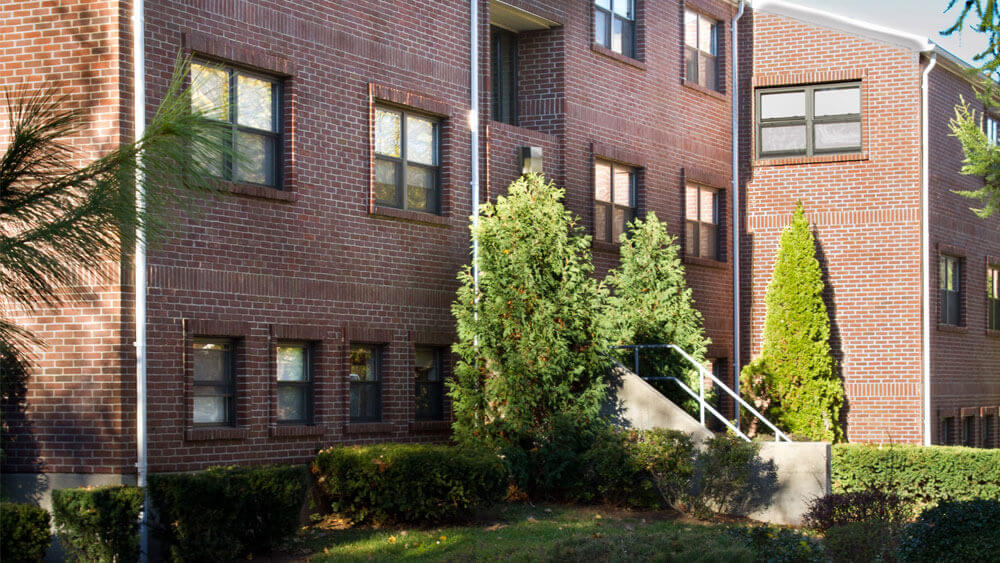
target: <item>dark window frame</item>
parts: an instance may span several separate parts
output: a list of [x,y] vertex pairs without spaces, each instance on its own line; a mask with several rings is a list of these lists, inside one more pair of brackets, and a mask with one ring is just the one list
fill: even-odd
[[940,430],[939,443],[942,445],[953,445],[952,441],[954,433],[955,416],[948,416],[946,417],[942,417],[941,421]]
[[964,447],[976,447],[975,438],[975,416],[964,416],[962,419],[962,438],[961,442]]
[[[685,8],[685,14],[682,20],[682,40],[684,48],[684,70],[685,80],[710,90],[721,92],[723,80],[720,80],[719,64],[720,60],[719,50],[722,25],[721,21],[713,17],[689,8]],[[713,29],[712,45],[716,53],[703,51],[700,47],[700,40],[701,26],[699,21],[704,18],[714,22]],[[699,63],[703,57],[711,57],[714,84],[710,85],[706,84],[699,72]],[[696,32],[695,47],[688,45],[686,39],[687,35],[686,24],[688,11],[698,17],[695,22]],[[692,67],[689,57],[693,57],[696,64]],[[692,77],[691,72],[693,67],[694,72]]]
[[[200,422],[195,420],[195,414],[192,409],[192,425],[199,427],[237,427],[237,394],[236,357],[238,342],[237,338],[213,337],[201,337],[197,336],[192,339],[191,349],[194,354],[198,344],[223,344],[229,346],[225,353],[225,363],[226,379],[224,383],[203,382],[199,383],[196,371],[192,370],[192,397],[203,396],[224,397],[226,401],[225,406],[225,419],[220,422]],[[212,389],[216,393],[199,393],[199,389]]]
[[[315,398],[315,384],[314,369],[315,343],[307,341],[280,340],[275,343],[275,371],[276,391],[279,395],[282,387],[291,387],[304,390],[306,396],[305,405],[305,417],[300,419],[283,419],[276,413],[277,424],[298,425],[314,425]],[[306,379],[303,381],[277,381],[277,351],[278,347],[304,347],[304,368]]]
[[[391,208],[434,215],[442,215],[441,156],[441,136],[442,124],[440,118],[407,108],[380,103],[375,105],[373,111],[385,111],[398,113],[400,117],[400,156],[396,157],[379,153],[376,149],[373,134],[373,141],[371,149],[374,156],[373,163],[376,167],[379,160],[392,162],[396,171],[396,199],[393,203],[375,198],[376,205]],[[436,164],[430,165],[407,161],[407,116],[411,116],[432,122],[433,126],[432,131],[433,139],[432,143],[433,159]],[[434,202],[430,209],[415,209],[407,206],[407,192],[408,186],[406,173],[409,166],[413,166],[432,171],[434,176],[433,187],[433,196]],[[373,190],[376,189],[377,179],[373,170]],[[372,123],[373,131],[377,124],[373,113],[373,119]]]
[[[284,102],[284,81],[280,78],[263,73],[253,71],[227,61],[199,58],[195,58],[192,63],[223,70],[228,73],[228,122],[209,118],[208,120],[227,130],[226,136],[229,147],[236,151],[236,141],[239,132],[247,133],[270,138],[274,144],[274,159],[273,165],[274,184],[259,183],[237,178],[236,173],[237,164],[232,157],[223,154],[223,180],[232,182],[283,190],[284,182],[284,118],[283,114]],[[274,132],[238,124],[238,78],[241,74],[245,76],[265,81],[271,84],[272,117],[274,122]]]
[[982,433],[982,446],[986,448],[992,448],[996,447],[995,442],[995,434],[996,430],[995,426],[996,415],[988,414],[983,416],[981,421]]
[[[491,120],[518,126],[518,85],[519,71],[518,34],[514,32],[495,26],[491,26],[491,55],[490,59],[491,69]],[[506,62],[503,56],[513,52],[513,60],[511,64],[509,76],[504,72]],[[504,88],[509,85],[510,96],[503,96]]]
[[[348,365],[349,395],[348,406],[350,423],[358,423],[381,422],[383,417],[383,395],[382,391],[383,371],[383,345],[379,344],[356,342],[349,345],[348,352]],[[350,355],[355,348],[370,348],[373,361],[373,369],[376,374],[375,381],[356,381],[350,378],[351,373],[351,360]],[[375,413],[366,416],[353,414],[353,400],[356,395],[359,401],[358,412],[362,410],[360,402],[362,394],[361,390],[365,388],[374,389],[374,395],[368,395],[376,397],[374,408],[370,409]],[[354,390],[358,390],[357,395]]]
[[1000,331],[1000,264],[987,263],[987,285],[986,289],[987,297],[986,303],[987,317],[987,330]]
[[[864,110],[863,86],[861,81],[853,81],[777,87],[762,87],[754,89],[755,119],[755,151],[758,158],[806,157],[842,154],[855,154],[863,152],[865,137],[863,114]],[[859,113],[815,117],[815,91],[820,90],[849,89],[857,88],[859,96]],[[842,123],[858,123],[860,130],[859,144],[855,146],[815,150],[815,124],[840,124]],[[806,145],[804,150],[773,151],[764,152],[762,148],[762,130],[771,127],[794,126],[804,126],[806,130]],[[797,116],[761,119],[762,106],[761,95],[802,92],[805,99],[804,116]]]
[[[592,4],[594,10],[592,21],[594,28],[593,40],[597,44],[623,56],[633,59],[637,59],[637,25],[636,0],[608,0],[610,8],[605,8],[598,5],[598,0],[594,0]],[[615,20],[622,21],[623,38],[621,51],[617,51],[613,48],[612,39]],[[632,15],[631,19],[620,15],[615,12],[614,7],[616,2],[626,2],[630,5],[627,11]],[[603,15],[605,23],[602,29],[598,29],[597,20],[599,14]],[[626,34],[625,29],[630,29],[630,33]],[[624,40],[627,34],[628,41]]]
[[1000,120],[991,114],[986,114],[984,117],[983,130],[989,143],[995,146],[1000,144]]
[[[415,345],[414,350],[414,418],[419,421],[427,421],[444,420],[444,355],[444,348],[440,346],[424,345]],[[419,378],[416,373],[416,353],[421,350],[429,350],[433,352],[434,356],[433,362],[438,374],[438,381],[433,381]],[[423,395],[420,391],[422,387],[427,389],[427,395],[430,399],[430,406],[427,411],[421,411],[418,399]]]
[[[638,197],[638,180],[639,168],[634,166],[595,156],[593,170],[594,177],[593,182],[594,218],[594,240],[614,244],[619,242],[615,236],[614,213],[615,209],[623,209],[625,218],[622,228],[623,233],[627,233],[627,225],[637,217]],[[629,169],[629,200],[631,205],[627,206],[615,203],[615,169]],[[611,166],[610,179],[610,201],[606,201],[597,199],[597,182],[596,169],[599,163]],[[598,238],[597,227],[597,217],[599,213],[604,214],[606,234],[605,238]]]
[[[721,233],[722,190],[695,182],[688,181],[685,185],[685,201],[687,197],[688,188],[697,188],[698,192],[697,207],[697,218],[693,220],[687,216],[688,205],[686,200],[684,205],[685,235],[685,243],[684,247],[685,255],[700,258],[723,262],[723,238],[726,233]],[[715,234],[715,243],[714,256],[705,255],[701,250],[701,229],[703,225],[711,225],[701,220],[701,206],[702,200],[701,195],[702,191],[711,191],[713,195],[713,214]],[[687,226],[692,223],[694,228],[693,238],[689,235]],[[693,241],[694,247],[694,253],[690,252]]]
[[[948,254],[939,254],[938,280],[939,294],[939,321],[941,325],[962,326],[964,320],[962,294],[965,285],[962,277],[963,269],[963,261],[961,257]],[[944,287],[949,285],[958,289]],[[950,266],[954,266],[953,272]],[[950,285],[949,281],[955,281]]]

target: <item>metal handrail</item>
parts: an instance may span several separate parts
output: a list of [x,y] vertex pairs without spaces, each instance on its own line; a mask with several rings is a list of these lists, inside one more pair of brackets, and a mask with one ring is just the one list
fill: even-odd
[[[767,419],[756,409],[740,397],[727,385],[719,379],[680,347],[674,344],[638,344],[634,345],[622,345],[612,347],[618,349],[632,349],[634,353],[634,370],[637,376],[641,377],[639,373],[639,349],[671,349],[677,352],[699,370],[699,391],[697,395],[685,384],[675,377],[666,378],[674,381],[699,402],[699,416],[701,425],[705,427],[705,411],[707,406],[709,411],[746,440],[751,440],[737,428],[735,428],[705,400],[704,389],[704,382],[706,376],[722,389],[740,405],[745,408],[766,426],[774,432],[775,442],[782,441],[791,442],[792,440]],[[642,378],[648,380],[655,378]]]

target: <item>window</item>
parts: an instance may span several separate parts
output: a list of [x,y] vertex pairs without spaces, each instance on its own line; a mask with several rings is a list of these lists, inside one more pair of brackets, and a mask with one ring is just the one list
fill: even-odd
[[497,27],[491,27],[491,119],[517,126],[517,97],[518,93],[517,82],[518,43],[516,34]]
[[954,433],[954,417],[946,417],[942,419],[940,431],[939,443],[943,445],[951,445]]
[[635,168],[598,160],[595,163],[595,207],[594,218],[595,240],[607,242],[617,242],[621,234],[626,231],[626,224],[635,218],[636,180]]
[[194,373],[193,384],[194,405],[193,420],[194,424],[235,425],[235,392],[234,341],[227,339],[206,339],[196,338],[193,344]]
[[634,0],[595,0],[595,15],[594,26],[596,43],[628,57],[635,58],[635,5]]
[[192,65],[192,106],[206,113],[207,117],[223,126],[225,142],[234,147],[237,158],[219,157],[205,164],[219,177],[227,180],[257,184],[278,188],[280,184],[281,143],[280,124],[281,85],[277,80],[223,65],[195,61]]
[[962,440],[962,445],[969,447],[975,447],[975,418],[971,416],[963,417]]
[[685,216],[686,214],[685,251],[688,256],[707,258],[715,260],[719,260],[719,194],[718,190],[694,184],[687,184],[686,189]]
[[989,265],[987,268],[987,328],[991,330],[996,330],[1000,331],[1000,266],[996,265]]
[[940,323],[958,326],[961,322],[960,279],[960,259],[953,256],[941,255],[939,265],[940,311]]
[[989,143],[995,146],[1000,144],[1000,123],[992,117],[987,116],[985,119],[985,133]]
[[982,418],[983,436],[983,447],[989,448],[998,447],[995,443],[995,415],[987,415]]
[[400,110],[378,106],[375,110],[375,199],[378,204],[395,208],[439,214],[439,123],[434,119]]
[[350,351],[350,422],[377,422],[381,420],[381,367],[380,348],[370,345],[352,345]]
[[756,102],[757,144],[757,157],[792,156],[809,156],[821,154],[852,153],[861,151],[862,137],[860,84],[856,83],[803,86],[805,87],[758,89]]
[[708,89],[718,90],[717,45],[718,22],[701,14],[685,9],[684,31],[685,37],[685,79]]
[[444,393],[442,371],[442,352],[440,348],[424,347],[415,347],[414,375],[415,383],[414,391],[415,397],[415,417],[419,420],[443,420],[443,399]]
[[312,422],[312,405],[313,401],[312,352],[311,346],[304,343],[292,343],[287,342],[276,345],[277,408],[277,418],[279,423],[289,423],[308,424]]

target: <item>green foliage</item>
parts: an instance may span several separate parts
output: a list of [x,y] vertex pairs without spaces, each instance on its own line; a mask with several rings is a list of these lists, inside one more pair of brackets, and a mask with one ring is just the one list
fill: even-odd
[[961,144],[964,156],[961,174],[979,176],[984,180],[983,186],[977,190],[959,191],[955,193],[980,201],[983,207],[971,209],[981,218],[988,218],[994,215],[1000,216],[1000,147],[991,143],[983,129],[982,116],[968,106],[967,102],[963,99],[955,108],[955,115],[949,122],[951,135],[957,138]]
[[665,429],[653,429],[649,430],[626,430],[630,456],[633,462],[651,476],[663,500],[668,504],[675,505],[688,489],[695,470],[695,451],[694,444],[690,436],[680,431]]
[[176,561],[233,561],[249,554],[265,553],[296,532],[300,522],[300,513],[307,489],[305,468],[301,466],[267,466],[263,467],[215,467],[203,472],[190,474],[159,474],[150,476],[149,492],[162,524],[160,531],[170,548],[172,559]]
[[748,442],[735,435],[718,434],[705,442],[695,458],[693,476],[689,491],[688,503],[697,516],[705,515],[710,508],[723,513],[747,513],[768,503],[776,486],[777,476],[773,462],[764,463],[759,456],[760,443]]
[[[631,223],[628,235],[622,234],[620,241],[620,267],[609,274],[608,283],[615,291],[609,302],[609,315],[613,320],[619,344],[675,344],[703,364],[710,340],[704,334],[702,314],[695,308],[691,289],[686,286],[685,271],[675,239],[667,230],[666,224],[658,220],[655,213],[650,213],[645,221],[638,219]],[[673,350],[646,349],[640,353],[640,371],[643,376],[676,377],[693,389],[698,390],[698,370]],[[663,394],[692,413],[697,409],[697,403],[673,382],[655,382]],[[623,353],[621,360],[632,367],[631,354]]]
[[767,290],[765,327],[761,358],[746,367],[741,375],[741,388],[748,389],[754,398],[769,397],[768,418],[787,431],[815,440],[836,441],[843,437],[839,424],[840,409],[844,399],[843,383],[836,377],[830,346],[830,321],[823,297],[824,284],[820,265],[815,256],[815,242],[801,204],[797,206],[791,224],[782,232],[773,276]]
[[860,521],[837,525],[827,530],[823,540],[823,544],[826,552],[832,560],[838,563],[886,563],[895,561],[895,547],[897,540],[891,526],[883,522],[877,521]]
[[65,489],[52,491],[53,519],[61,542],[73,556],[81,560],[108,562],[135,561],[138,557],[139,551],[138,525],[143,503],[143,492],[140,488],[128,486],[112,486],[112,487]]
[[0,559],[6,563],[36,563],[42,560],[50,543],[49,524],[50,517],[47,511],[35,505],[18,503],[2,502],[0,506]]
[[1000,501],[979,499],[968,501],[949,501],[924,511],[916,521],[905,529],[898,550],[899,559],[904,562],[963,562],[996,560],[1000,547],[1000,535],[997,531],[997,524],[1000,520]]
[[878,523],[890,526],[899,525],[910,520],[913,514],[913,508],[911,503],[892,493],[874,489],[862,491],[827,494],[812,501],[804,517],[807,526],[824,532],[833,527],[857,523]]
[[[973,57],[974,62],[981,64],[976,72],[995,77],[1000,67],[1000,7],[997,0],[964,0],[960,2],[956,0],[950,0],[945,11],[949,11],[957,4],[963,5],[954,24],[946,30],[942,31],[942,35],[950,35],[956,32],[960,33],[967,28],[986,35],[988,40],[988,47]],[[969,25],[964,25],[973,13],[977,21]]]
[[923,504],[931,504],[948,500],[967,500],[975,498],[1000,499],[1000,450],[941,446],[895,445],[891,447],[857,444],[838,444],[833,447],[831,468],[833,489],[837,492],[861,491],[871,488],[891,491],[903,499]]
[[480,224],[471,233],[480,245],[479,291],[476,295],[470,267],[458,274],[461,284],[452,308],[460,341],[453,347],[459,358],[449,385],[456,421],[454,425],[456,439],[463,443],[486,444],[496,449],[519,441],[519,437],[543,428],[556,412],[581,418],[595,418],[605,394],[604,374],[608,366],[609,322],[605,316],[606,288],[591,276],[590,238],[584,235],[578,220],[562,206],[563,190],[531,173],[510,184],[508,195],[481,206]]
[[749,547],[755,554],[755,561],[763,563],[826,563],[828,559],[821,543],[814,538],[792,529],[769,525],[755,526],[732,528],[728,532],[741,543]]
[[486,450],[438,445],[414,444],[380,444],[366,447],[333,447],[320,451],[311,468],[321,489],[328,499],[333,510],[351,518],[356,522],[437,522],[466,516],[477,508],[490,505],[502,499],[508,487],[509,478],[502,462],[496,455]]

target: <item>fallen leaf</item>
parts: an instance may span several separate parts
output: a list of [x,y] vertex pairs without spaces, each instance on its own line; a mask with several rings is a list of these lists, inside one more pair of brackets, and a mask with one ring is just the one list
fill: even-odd
[[533,516],[530,516],[527,518],[527,522],[532,523],[536,523],[538,522]]
[[389,536],[388,541],[389,543],[394,544],[397,542],[397,538],[394,536]]
[[595,519],[602,519],[602,516],[599,514],[595,514]]

